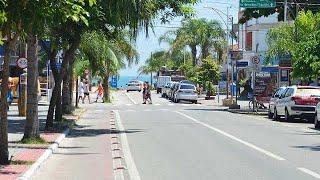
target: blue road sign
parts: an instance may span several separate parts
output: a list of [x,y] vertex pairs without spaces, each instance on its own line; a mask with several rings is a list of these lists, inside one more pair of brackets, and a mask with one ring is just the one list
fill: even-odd
[[111,87],[116,88],[117,88],[117,76],[113,75],[111,79]]
[[241,62],[237,61],[236,64],[237,67],[247,67],[248,66],[248,62]]
[[61,70],[62,66],[62,63],[56,63],[56,68],[59,70]]

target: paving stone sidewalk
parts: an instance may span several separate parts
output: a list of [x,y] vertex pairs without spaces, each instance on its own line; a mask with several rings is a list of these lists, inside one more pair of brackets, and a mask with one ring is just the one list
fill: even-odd
[[[46,117],[48,108],[48,104],[40,103],[39,106],[40,135],[47,143],[45,144],[20,144],[19,142],[23,137],[25,122],[25,117],[19,117],[18,112],[18,108],[16,104],[13,104],[13,106],[10,106],[10,110],[8,113],[8,126],[9,152],[9,156],[13,164],[5,166],[0,166],[0,180],[6,180],[17,179],[29,169],[33,163],[37,161],[44,153],[56,140],[56,139],[62,135],[64,130],[67,129],[67,126],[63,127],[58,131],[54,132],[44,132],[45,122]],[[71,121],[73,121],[79,118],[78,116],[70,116],[66,117]],[[80,113],[79,109],[76,113]]]

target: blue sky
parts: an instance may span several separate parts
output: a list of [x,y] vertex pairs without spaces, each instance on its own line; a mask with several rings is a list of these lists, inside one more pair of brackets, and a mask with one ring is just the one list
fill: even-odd
[[[179,27],[181,24],[179,18],[173,20],[168,24],[162,24],[155,22],[154,34],[150,30],[149,37],[146,37],[145,32],[140,32],[137,38],[136,47],[139,53],[140,61],[138,65],[134,65],[130,68],[123,69],[120,73],[121,76],[137,76],[139,67],[143,65],[148,57],[150,57],[151,52],[159,50],[167,49],[168,45],[163,43],[159,45],[158,38],[169,30],[175,30],[171,27]],[[231,5],[230,14],[234,16],[235,22],[237,21],[239,6],[239,0],[202,0],[201,2],[195,5],[196,15],[198,18],[215,19],[219,20],[223,25],[223,23],[219,15],[215,12],[205,7],[213,7],[222,11],[226,13],[227,11],[227,7]],[[223,15],[222,17],[226,19]]]

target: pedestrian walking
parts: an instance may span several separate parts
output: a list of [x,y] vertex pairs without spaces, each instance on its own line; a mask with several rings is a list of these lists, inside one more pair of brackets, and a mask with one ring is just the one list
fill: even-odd
[[94,91],[98,94],[97,95],[95,102],[97,102],[100,97],[102,101],[103,104],[104,102],[103,95],[103,91],[104,91],[103,87],[100,81],[98,81],[98,86],[96,91]]
[[145,102],[149,101],[149,104],[152,104],[151,91],[151,86],[147,81],[146,84],[146,98]]
[[7,111],[9,111],[9,106],[12,104],[13,100],[12,86],[13,86],[11,81],[9,81],[8,88],[7,97],[6,95],[7,101]]
[[83,103],[84,91],[84,83],[85,79],[81,79],[83,80],[79,83],[78,92],[78,97],[79,95],[78,100],[79,103],[81,99]]
[[143,103],[141,104],[146,104],[146,100],[147,86],[145,81],[143,84],[142,97],[143,95]]
[[84,96],[82,101],[84,104],[84,100],[87,98],[85,97],[88,97],[89,105],[90,103],[90,99],[89,86],[87,81],[85,81],[83,88],[84,86]]

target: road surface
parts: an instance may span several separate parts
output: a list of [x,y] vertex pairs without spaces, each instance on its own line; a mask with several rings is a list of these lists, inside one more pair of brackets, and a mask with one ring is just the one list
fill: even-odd
[[[122,170],[114,170],[112,174],[122,173],[122,178],[126,179],[159,180],[206,180],[210,179],[225,180],[271,180],[284,179],[297,180],[320,179],[320,142],[320,132],[312,128],[312,124],[301,122],[289,123],[275,122],[263,117],[234,114],[227,112],[223,107],[212,105],[183,103],[175,104],[153,93],[153,104],[142,105],[141,93],[135,92],[128,93],[120,91],[113,94],[113,104],[104,106],[104,112],[114,111],[118,132],[120,132],[121,150],[124,158],[120,161],[126,169]],[[40,170],[34,179],[40,179],[53,176],[56,170],[52,170],[62,158],[57,158],[60,155],[54,155]],[[79,172],[82,168],[73,168],[67,167],[65,176],[79,179],[84,172]],[[93,155],[89,157],[92,164],[97,163],[95,167],[99,166],[108,160]],[[97,118],[96,121],[88,122],[88,125],[96,124],[101,121],[109,122],[102,118]],[[111,149],[102,143],[98,144],[94,143],[96,147]],[[95,179],[105,179],[105,177],[95,176]],[[90,139],[94,141],[103,141],[100,139]],[[63,157],[70,160],[71,155]],[[92,153],[97,152],[91,148]],[[82,166],[78,164],[73,166]],[[63,170],[62,166],[59,170]]]

